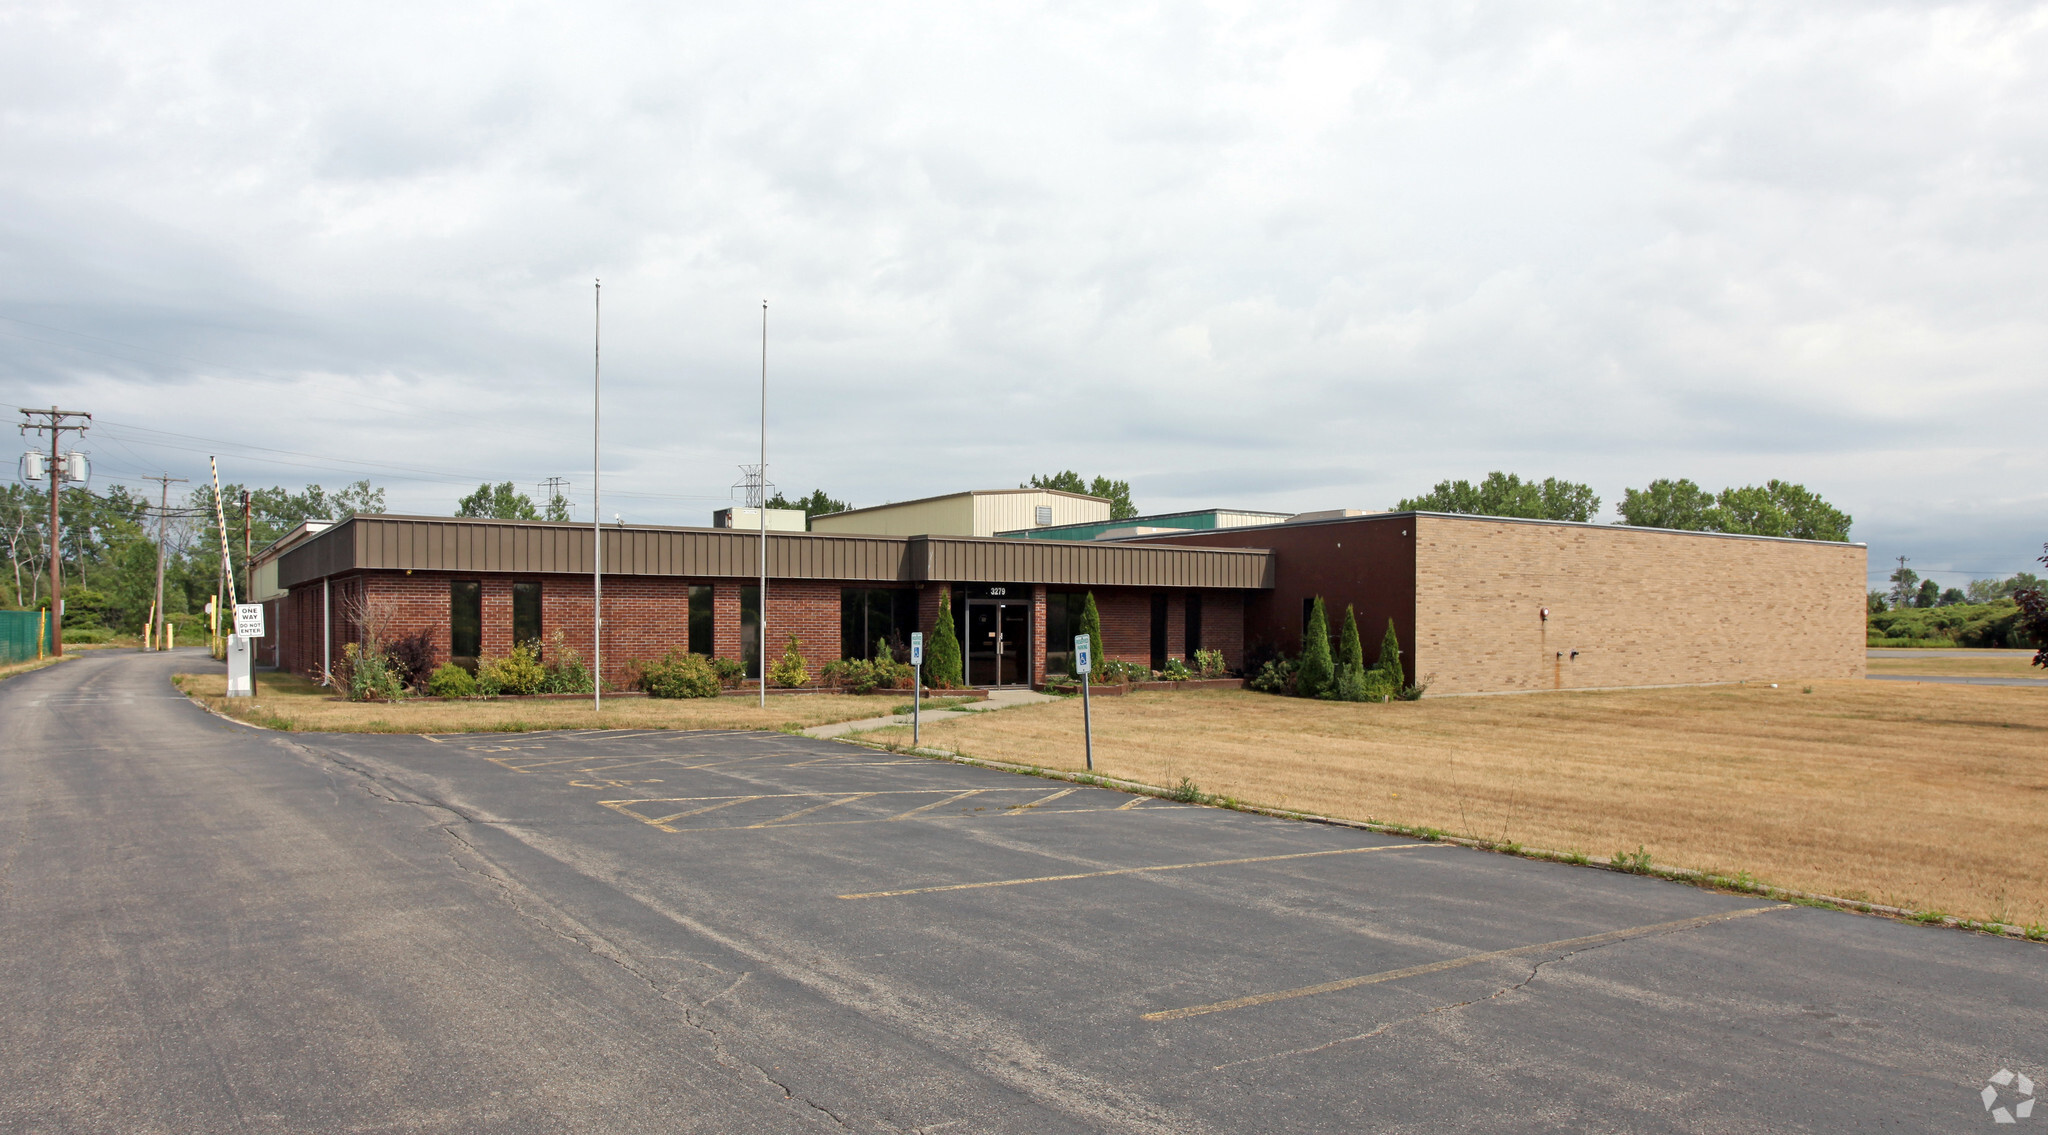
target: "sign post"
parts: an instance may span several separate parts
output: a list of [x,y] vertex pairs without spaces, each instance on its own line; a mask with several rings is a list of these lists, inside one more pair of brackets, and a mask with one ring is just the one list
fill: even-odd
[[255,693],[253,681],[253,658],[255,641],[264,635],[264,609],[261,604],[238,604],[233,607],[233,633],[228,637],[226,655],[228,666],[227,697],[253,697]]
[[921,670],[924,647],[922,632],[913,632],[910,637],[911,662],[914,668],[913,727],[913,749],[920,746],[921,707]]
[[1091,635],[1078,635],[1074,641],[1076,669],[1082,680],[1084,712],[1084,737],[1086,768],[1092,772],[1092,722],[1089,678],[1092,668]]

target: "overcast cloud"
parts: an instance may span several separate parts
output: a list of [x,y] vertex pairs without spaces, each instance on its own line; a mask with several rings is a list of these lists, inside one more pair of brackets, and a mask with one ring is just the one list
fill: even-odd
[[566,476],[589,514],[591,281],[603,277],[607,519],[703,524],[755,450],[761,299],[769,299],[770,463],[776,484],[868,504],[1018,481],[1065,467],[1131,479],[1140,507],[1382,508],[1439,480],[1504,470],[1589,481],[1609,504],[1657,476],[1721,485],[1800,480],[1853,514],[1877,573],[1903,553],[1921,570],[2020,571],[2048,538],[2048,467],[2040,425],[2048,380],[2048,6],[1985,4],[868,5],[68,5],[41,1],[0,7],[0,381],[16,404],[91,409],[100,482],[158,471],[198,478],[216,451],[228,479],[295,484],[373,478],[396,510],[443,513],[476,481]]

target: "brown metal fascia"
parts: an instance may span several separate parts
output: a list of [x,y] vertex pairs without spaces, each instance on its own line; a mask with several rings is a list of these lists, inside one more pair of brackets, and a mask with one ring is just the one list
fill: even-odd
[[912,537],[911,566],[917,580],[1092,586],[1164,587],[1227,590],[1271,589],[1275,575],[1272,552],[1261,549],[1184,548],[1086,542],[1034,541],[932,536]]

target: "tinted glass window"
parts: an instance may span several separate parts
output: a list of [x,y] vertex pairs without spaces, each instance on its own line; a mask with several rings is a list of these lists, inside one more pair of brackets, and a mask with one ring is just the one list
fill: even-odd
[[481,589],[479,581],[469,580],[451,581],[450,633],[451,657],[472,666],[481,652]]
[[917,600],[915,591],[899,588],[843,588],[841,606],[842,658],[869,659],[875,657],[877,641],[887,639],[893,652],[907,651],[909,634],[917,629]]
[[758,586],[749,586],[741,588],[741,613],[742,659],[747,667],[746,674],[752,678],[760,678],[760,590]]
[[541,584],[537,582],[515,582],[512,590],[513,612],[512,640],[515,645],[525,644],[532,645],[537,655],[543,635],[541,612]]
[[1185,656],[1188,661],[1194,661],[1196,653],[1201,647],[1203,606],[1201,594],[1191,594],[1185,597]]
[[709,657],[714,654],[714,623],[713,588],[709,585],[690,585],[688,592],[688,651]]

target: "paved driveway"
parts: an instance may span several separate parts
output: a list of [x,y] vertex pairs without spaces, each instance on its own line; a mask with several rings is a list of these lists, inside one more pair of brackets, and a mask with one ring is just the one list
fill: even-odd
[[[609,732],[444,737],[259,735],[163,697],[161,658],[82,661],[0,685],[0,718],[12,734],[56,739],[0,757],[0,800],[12,838],[0,950],[0,1129],[135,1130],[170,1103],[185,1120],[158,1129],[1089,1131],[1716,1131],[1961,1130],[1994,1124],[1978,1093],[2001,1067],[2048,1079],[2048,950],[2034,945],[1714,894],[1654,880],[1141,798],[777,734]],[[2018,1103],[2017,1077],[1993,1105]]]

